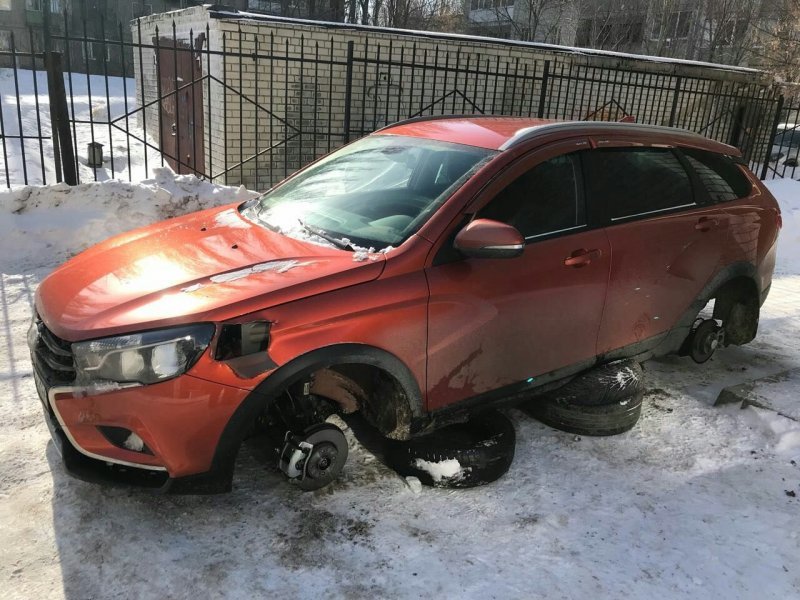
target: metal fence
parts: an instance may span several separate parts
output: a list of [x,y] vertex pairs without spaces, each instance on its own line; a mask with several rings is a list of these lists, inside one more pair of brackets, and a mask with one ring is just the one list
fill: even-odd
[[[169,164],[173,169],[215,181],[266,188],[318,156],[391,122],[420,115],[457,114],[501,114],[559,119],[626,120],[685,128],[739,147],[752,167],[764,177],[795,176],[800,150],[799,105],[765,84],[580,64],[561,59],[487,56],[475,51],[388,41],[338,42],[335,36],[321,42],[319,38],[279,39],[272,33],[225,32],[213,39],[208,28],[179,35],[174,21],[169,31],[142,31],[141,20],[131,36],[121,22],[90,37],[85,30],[37,39],[31,31],[24,50],[12,35],[9,50],[0,53],[12,58],[13,68],[0,70],[0,131],[3,163],[0,178],[9,187],[28,184],[73,183],[114,178],[136,181],[145,178],[153,166]],[[90,59],[98,53],[128,57],[120,77],[90,72]]]

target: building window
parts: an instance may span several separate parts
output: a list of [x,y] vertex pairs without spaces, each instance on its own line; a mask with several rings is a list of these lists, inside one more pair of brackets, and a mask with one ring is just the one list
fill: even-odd
[[0,30],[0,51],[7,51],[11,49],[11,32],[7,30]]
[[[87,42],[86,44],[82,44],[81,47],[82,56],[84,60],[99,60],[103,55],[103,50],[104,44],[96,42]],[[105,46],[105,61],[111,61],[111,46],[107,44]]]
[[[32,11],[41,12],[48,3],[48,0],[26,0],[26,10]],[[62,9],[61,6],[61,0],[49,0],[50,12],[53,13],[60,13]],[[6,3],[10,4],[10,0]]]
[[653,22],[650,36],[652,40],[669,39],[685,39],[688,37],[694,13],[691,11],[675,11],[665,15],[657,16],[655,21]]
[[514,5],[514,0],[471,0],[470,6],[471,10],[499,9],[512,8]]
[[258,12],[266,12],[273,13],[281,11],[281,2],[274,0],[249,0],[247,8]]
[[719,38],[722,46],[733,46],[744,41],[748,30],[749,23],[748,19],[731,19],[721,25],[719,31]]
[[0,0],[0,10],[9,11],[12,9],[11,4],[11,0]]
[[580,22],[576,34],[576,42],[577,46],[608,48],[618,48],[622,46],[642,43],[644,31],[644,20],[640,17],[635,17],[631,20],[614,20],[610,18],[584,19]]

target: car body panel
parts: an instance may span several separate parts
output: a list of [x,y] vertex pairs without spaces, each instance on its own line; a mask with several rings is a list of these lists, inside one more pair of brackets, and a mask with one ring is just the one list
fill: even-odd
[[[592,230],[569,236],[528,244],[522,256],[508,259],[469,259],[432,267],[427,272],[430,289],[428,354],[429,410],[435,410],[486,392],[516,383],[595,356],[598,327],[602,314],[610,260],[608,241],[604,230]],[[600,256],[582,268],[566,266],[564,260],[579,248],[598,249]]]
[[424,120],[417,122],[413,121],[389,127],[382,130],[377,134],[419,137],[476,146],[494,150],[498,150],[511,138],[523,130],[544,125],[552,124],[557,121],[543,119],[496,117],[487,116],[482,118],[466,117],[461,118],[457,117],[437,120]]
[[[172,477],[179,477],[206,471],[210,468],[216,446],[222,432],[234,411],[246,396],[246,391],[199,379],[186,375],[169,381],[148,386],[106,390],[96,388],[83,391],[70,391],[54,394],[54,408],[74,444],[84,453],[107,458],[112,462],[164,467]],[[98,430],[98,426],[123,427],[136,433],[152,451],[150,455],[115,446]]]
[[[611,247],[611,265],[606,304],[597,344],[600,354],[654,337],[672,328],[706,284],[716,273],[722,264],[722,253],[729,235],[729,217],[721,206],[684,211],[610,226],[606,229]],[[707,220],[709,229],[703,232],[695,228]]]
[[192,214],[112,238],[79,254],[44,279],[37,291],[37,311],[54,334],[70,342],[128,332],[132,326],[140,330],[191,322],[222,320],[262,308],[265,303],[282,303],[306,296],[375,279],[383,269],[384,255],[376,254],[369,260],[355,261],[353,253],[287,237],[251,223],[240,216],[233,205]]

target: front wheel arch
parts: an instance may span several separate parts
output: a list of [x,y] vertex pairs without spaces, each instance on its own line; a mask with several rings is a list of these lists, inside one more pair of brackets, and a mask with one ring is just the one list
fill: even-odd
[[212,463],[212,472],[228,478],[228,488],[232,479],[235,460],[240,446],[255,421],[269,404],[284,390],[310,376],[317,371],[339,365],[363,365],[379,369],[393,379],[402,393],[391,401],[398,403],[396,411],[409,421],[398,425],[403,431],[396,436],[400,438],[409,436],[411,421],[422,417],[424,409],[422,396],[419,385],[408,367],[398,358],[385,350],[362,344],[336,344],[315,350],[296,358],[280,367],[263,380],[239,405],[221,434]]

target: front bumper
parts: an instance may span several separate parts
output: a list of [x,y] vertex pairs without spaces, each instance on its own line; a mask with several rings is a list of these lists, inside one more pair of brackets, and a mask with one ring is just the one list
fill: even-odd
[[[160,492],[192,493],[209,493],[229,491],[232,473],[213,470],[213,459],[221,433],[231,416],[248,392],[186,375],[159,384],[108,390],[48,385],[34,358],[34,377],[52,439],[61,456],[66,472],[82,480],[113,485],[130,485],[147,488]],[[123,428],[136,434],[145,442],[146,452],[136,451],[112,442],[102,431],[109,427]]]

